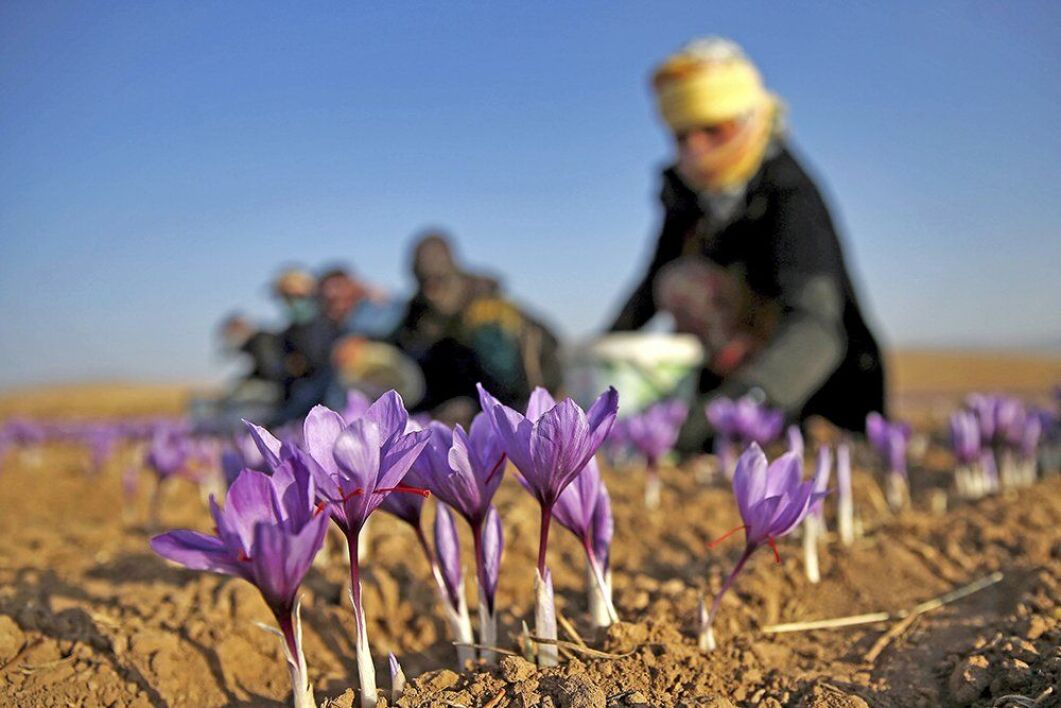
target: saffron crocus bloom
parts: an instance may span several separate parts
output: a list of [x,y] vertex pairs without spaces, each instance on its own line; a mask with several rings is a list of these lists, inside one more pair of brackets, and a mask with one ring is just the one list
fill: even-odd
[[780,436],[784,421],[783,411],[771,408],[750,396],[744,396],[736,400],[720,397],[714,399],[706,406],[706,416],[713,429],[716,431],[715,452],[727,477],[732,474],[734,461],[733,445],[736,444],[743,448],[753,442],[764,446]]
[[[569,398],[557,404],[543,388],[536,388],[531,396],[526,417],[500,403],[479,385],[481,403],[496,431],[502,448],[521,474],[525,488],[537,499],[541,508],[541,521],[536,583],[536,621],[538,636],[547,639],[556,639],[556,633],[551,581],[546,562],[548,535],[552,512],[560,495],[588,463],[607,436],[615,419],[618,406],[618,395],[613,387],[597,399],[587,413]],[[539,647],[539,663],[544,666],[556,665],[558,658],[557,646],[544,644]]]
[[625,433],[627,439],[646,461],[648,475],[645,493],[645,503],[648,508],[658,508],[660,500],[660,484],[658,467],[660,459],[671,450],[676,441],[682,425],[688,415],[688,406],[680,399],[655,403],[639,413],[625,419]]
[[978,498],[986,492],[987,482],[982,461],[981,433],[975,413],[965,410],[955,411],[950,418],[950,438],[957,465],[955,471],[955,482],[958,493],[964,498]]
[[967,411],[956,411],[950,418],[950,436],[952,448],[959,465],[971,465],[978,459],[981,447],[981,441],[979,428],[975,415]]
[[316,511],[314,484],[309,470],[295,458],[288,458],[276,468],[272,476],[251,470],[243,471],[228,491],[223,510],[211,499],[211,509],[218,535],[212,536],[189,530],[174,531],[154,537],[150,542],[153,550],[163,557],[192,569],[205,570],[242,577],[256,586],[278,622],[292,679],[295,707],[314,706],[301,645],[301,629],[297,597],[298,588],[322,545],[327,528],[327,518]]
[[459,666],[462,670],[468,661],[474,660],[473,636],[465,597],[459,538],[452,515],[444,504],[438,504],[436,508],[434,527],[434,534],[437,564],[432,564],[444,596],[444,606],[457,646]]
[[[448,557],[443,557],[439,536],[439,523],[447,523],[452,528],[452,520],[444,511],[436,516],[435,527],[436,553],[432,549],[425,536],[422,525],[422,513],[425,499],[421,494],[389,494],[385,496],[380,508],[407,523],[413,530],[428,563],[455,642],[457,642],[458,668],[462,670],[468,660],[474,659],[474,649],[472,645],[471,624],[462,590],[457,604],[458,594],[454,593],[446,579]],[[403,484],[408,487],[429,488],[419,471],[425,467],[421,464],[427,455],[427,446],[406,475]],[[445,539],[453,544],[458,543],[454,527],[451,534],[446,534]],[[410,431],[421,430],[420,425],[410,420],[407,427]],[[456,572],[460,575],[459,558],[459,546],[452,546],[456,551]]]
[[[712,626],[722,598],[755,550],[764,545],[770,545],[779,564],[780,560],[775,543],[776,539],[788,534],[801,523],[816,502],[828,493],[814,491],[823,484],[817,479],[802,481],[802,460],[792,453],[786,453],[768,465],[767,458],[759,446],[754,443],[740,457],[731,483],[740,514],[744,524],[733,531],[744,528],[746,541],[745,549],[714,600],[709,613],[703,613],[700,631],[700,645],[703,650],[711,650],[715,648]],[[712,547],[729,535],[729,533],[712,543]],[[824,473],[820,467],[817,474]]]
[[[482,569],[479,579],[479,597],[480,643],[487,647],[496,646],[497,638],[496,606],[495,601],[504,544],[502,524],[496,508],[491,506],[482,525],[481,540],[475,552],[482,558]],[[491,664],[496,658],[496,652],[488,648],[483,648],[480,655],[483,661]]]
[[888,472],[885,491],[888,502],[892,509],[897,510],[903,507],[908,500],[907,466],[906,465],[907,449],[912,430],[908,424],[888,421],[878,413],[873,412],[867,415],[866,424],[866,434],[869,441],[885,461]]
[[595,459],[591,459],[576,479],[561,494],[553,510],[554,518],[579,539],[586,555],[588,576],[587,591],[592,619],[597,626],[605,627],[619,620],[611,599],[611,589],[607,577],[608,554],[613,528],[609,498]]
[[[296,451],[309,459],[308,466],[315,479],[320,507],[326,509],[347,538],[351,561],[351,598],[355,611],[356,647],[362,706],[374,706],[377,700],[375,677],[369,646],[361,595],[358,537],[370,514],[378,508],[387,494],[400,492],[428,494],[425,490],[407,487],[401,484],[406,474],[427,443],[428,431],[407,432],[408,414],[398,394],[391,390],[371,405],[362,417],[349,424],[337,413],[322,406],[315,407],[305,419],[303,436],[306,452]],[[251,429],[268,463],[275,439],[265,431],[252,425]]]
[[[472,531],[479,594],[480,642],[484,647],[496,644],[496,612],[493,589],[497,581],[496,574],[491,582],[485,538],[487,518],[493,508],[491,502],[503,478],[506,457],[498,442],[497,436],[488,417],[481,412],[473,420],[468,433],[459,424],[452,430],[438,422],[430,422],[431,437],[428,445],[414,467],[425,486],[466,520]],[[495,652],[483,648],[481,657],[490,663],[495,659]],[[500,526],[498,521],[497,540],[500,544]]]

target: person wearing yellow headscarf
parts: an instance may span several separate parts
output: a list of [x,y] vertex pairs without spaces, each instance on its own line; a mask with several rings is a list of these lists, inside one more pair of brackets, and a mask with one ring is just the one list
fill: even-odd
[[638,330],[660,311],[670,312],[679,328],[699,336],[705,347],[706,363],[700,379],[700,394],[679,444],[688,451],[701,447],[710,434],[701,405],[718,396],[735,397],[750,393],[785,411],[794,421],[818,414],[847,429],[860,430],[869,411],[884,411],[884,375],[879,348],[861,312],[830,214],[815,184],[791,152],[786,135],[783,103],[765,86],[761,73],[734,41],[713,37],[693,41],[666,59],[654,70],[651,83],[661,120],[674,140],[675,160],[663,173],[664,222],[650,267],[611,325],[610,331]]

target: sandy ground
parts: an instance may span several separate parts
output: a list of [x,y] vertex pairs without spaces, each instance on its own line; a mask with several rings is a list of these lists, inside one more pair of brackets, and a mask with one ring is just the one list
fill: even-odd
[[[613,561],[616,604],[623,622],[602,633],[586,621],[581,550],[560,528],[549,547],[558,607],[590,650],[574,647],[559,668],[541,672],[517,657],[506,657],[497,668],[458,672],[424,563],[409,529],[391,517],[375,517],[369,543],[365,602],[380,684],[386,686],[385,654],[394,652],[413,681],[399,705],[476,706],[729,706],[858,706],[1021,705],[1014,696],[1058,706],[1061,690],[1061,477],[1011,494],[937,508],[952,462],[937,438],[912,470],[914,509],[895,516],[886,509],[866,452],[856,455],[856,499],[865,533],[848,549],[830,537],[823,549],[821,583],[813,586],[804,577],[798,538],[781,543],[781,565],[764,549],[754,558],[723,605],[716,627],[720,649],[706,656],[696,648],[695,623],[699,595],[716,590],[742,549],[739,536],[711,551],[706,544],[739,523],[731,494],[722,481],[701,485],[690,469],[665,469],[662,509],[643,510],[641,470],[604,471],[617,514]],[[130,504],[123,503],[121,474],[137,460],[133,449],[122,450],[99,474],[90,473],[85,450],[54,444],[40,452],[9,455],[0,474],[0,704],[24,706],[279,705],[291,696],[279,643],[254,624],[272,620],[255,590],[242,581],[179,569],[154,556],[147,547],[146,510],[151,478],[142,472],[142,494]],[[309,572],[303,594],[306,651],[318,701],[344,707],[354,700],[352,616],[343,596],[346,567],[334,547],[323,566]],[[942,355],[916,355],[897,365],[895,380],[906,411],[924,411],[924,402],[974,389],[1041,391],[1061,379],[1055,361],[990,363],[977,356],[960,360],[984,378],[939,374]],[[507,542],[499,591],[500,645],[515,650],[521,622],[532,618],[532,577],[537,538],[537,509],[511,478],[498,493]],[[140,415],[179,409],[182,389],[99,388],[38,391],[0,399],[0,415]],[[767,633],[767,625],[907,608],[998,572],[1001,581],[917,619],[786,634]],[[165,490],[162,525],[210,530],[210,519],[198,489],[177,480]],[[917,380],[934,384],[922,398],[912,388]],[[1024,372],[1012,379],[988,377],[1006,369]]]

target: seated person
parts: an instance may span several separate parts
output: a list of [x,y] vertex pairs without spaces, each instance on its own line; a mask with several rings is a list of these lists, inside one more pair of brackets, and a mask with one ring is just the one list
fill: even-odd
[[439,233],[429,233],[421,238],[413,249],[412,269],[418,288],[391,340],[422,367],[427,391],[415,411],[426,411],[446,422],[468,422],[477,409],[475,383],[480,382],[505,404],[522,407],[536,385],[556,390],[561,380],[557,339],[548,328],[503,297],[496,279],[465,272],[458,266],[447,238]]
[[246,357],[250,365],[241,375],[241,381],[250,382],[261,382],[267,384],[279,384],[283,371],[280,338],[278,334],[261,329],[254,323],[239,313],[234,313],[224,319],[220,328],[221,346],[227,354]]
[[707,363],[700,378],[700,395],[692,407],[678,446],[689,452],[702,448],[710,434],[703,408],[715,396],[737,397],[754,390],[795,421],[817,414],[846,429],[861,430],[867,412],[884,410],[884,375],[879,347],[862,314],[831,216],[816,186],[791,151],[784,132],[780,102],[764,88],[757,69],[733,42],[715,38],[695,41],[665,61],[652,78],[661,115],[675,142],[677,162],[663,172],[663,224],[651,264],[609,328],[613,331],[640,329],[660,310],[670,310],[680,328],[697,334],[707,349]]
[[337,380],[334,363],[336,346],[345,340],[361,338],[378,339],[393,331],[402,313],[401,305],[355,277],[346,268],[334,267],[323,273],[316,281],[315,317],[297,329],[298,339],[292,341],[304,366],[297,379],[293,381],[277,422],[282,423],[302,417],[315,405],[325,403],[341,406],[345,397]]

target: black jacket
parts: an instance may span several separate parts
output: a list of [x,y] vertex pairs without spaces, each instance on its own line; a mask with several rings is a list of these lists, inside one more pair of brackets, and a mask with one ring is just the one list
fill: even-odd
[[783,408],[793,419],[818,414],[847,429],[862,430],[867,412],[884,410],[884,376],[879,348],[862,315],[830,214],[813,181],[785,147],[779,147],[749,184],[735,212],[725,222],[702,206],[698,197],[671,168],[664,172],[662,196],[665,218],[651,266],[611,326],[612,330],[640,329],[657,311],[652,292],[654,279],[664,265],[684,255],[700,255],[742,276],[753,293],[780,305],[780,319],[766,347],[724,382],[706,370],[701,379],[702,393],[734,396],[756,387],[762,390],[771,404]]

